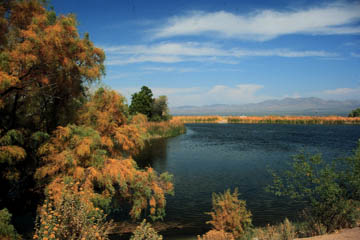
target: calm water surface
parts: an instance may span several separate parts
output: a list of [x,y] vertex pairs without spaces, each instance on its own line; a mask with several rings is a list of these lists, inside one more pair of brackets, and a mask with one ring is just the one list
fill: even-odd
[[[175,191],[175,196],[168,196],[165,221],[181,223],[185,227],[175,234],[201,234],[210,228],[204,223],[210,218],[203,212],[209,212],[211,208],[211,196],[213,192],[222,192],[228,188],[238,188],[241,194],[240,198],[246,200],[248,209],[252,212],[254,225],[258,226],[281,221],[286,217],[294,218],[302,204],[284,199],[278,198],[264,190],[267,184],[271,183],[271,177],[267,171],[268,167],[280,171],[287,167],[293,155],[302,150],[312,153],[321,153],[326,161],[351,154],[353,149],[357,146],[357,141],[360,137],[360,126],[354,125],[299,125],[235,124],[188,124],[186,134],[170,139],[160,139],[152,141],[136,159],[141,167],[150,166],[159,172],[168,171],[174,175]],[[167,235],[165,239],[175,239]]]

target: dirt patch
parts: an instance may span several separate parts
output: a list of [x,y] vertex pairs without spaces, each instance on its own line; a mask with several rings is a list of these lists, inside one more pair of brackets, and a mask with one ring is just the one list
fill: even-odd
[[339,231],[335,233],[318,236],[309,238],[299,238],[299,240],[360,240],[360,227],[355,227],[357,228],[348,229],[344,229]]

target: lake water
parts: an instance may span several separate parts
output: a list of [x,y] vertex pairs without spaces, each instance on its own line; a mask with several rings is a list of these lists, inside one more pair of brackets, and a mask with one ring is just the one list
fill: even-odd
[[174,174],[175,196],[167,196],[166,221],[180,224],[184,227],[179,231],[172,230],[166,233],[166,239],[181,239],[170,235],[194,235],[204,233],[211,226],[204,224],[210,217],[203,213],[211,211],[211,196],[213,192],[222,192],[227,189],[239,188],[240,198],[246,200],[248,209],[252,212],[253,225],[260,226],[281,221],[286,217],[294,219],[302,204],[286,199],[278,198],[264,190],[267,184],[271,183],[272,179],[267,170],[268,167],[280,171],[287,167],[293,156],[303,150],[312,153],[321,153],[326,162],[332,159],[350,155],[355,148],[360,137],[360,126],[356,125],[287,125],[255,124],[186,124],[187,130],[186,134],[174,138],[153,140],[136,159],[141,167],[150,166],[160,173],[167,171]]

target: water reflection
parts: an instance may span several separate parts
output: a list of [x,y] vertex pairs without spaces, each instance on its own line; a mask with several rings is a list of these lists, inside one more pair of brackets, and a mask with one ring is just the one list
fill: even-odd
[[167,147],[168,143],[167,139],[152,139],[154,140],[144,142],[146,143],[142,151],[134,158],[140,168],[152,167],[156,166],[160,168],[161,169],[166,169],[167,155]]

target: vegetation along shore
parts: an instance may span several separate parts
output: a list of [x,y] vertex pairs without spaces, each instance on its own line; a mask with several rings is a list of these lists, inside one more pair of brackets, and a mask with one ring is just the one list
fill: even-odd
[[224,123],[263,124],[360,124],[360,117],[353,117],[331,116],[174,116],[173,119],[184,123]]

